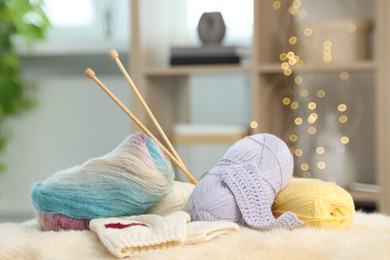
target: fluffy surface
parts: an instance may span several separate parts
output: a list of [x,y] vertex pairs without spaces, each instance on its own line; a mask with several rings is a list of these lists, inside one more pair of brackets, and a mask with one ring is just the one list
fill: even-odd
[[[338,230],[309,227],[303,227],[292,230],[281,229],[266,231],[262,231],[246,228],[242,228],[238,231],[218,237],[208,242],[194,245],[185,245],[181,247],[149,252],[130,259],[300,259],[388,259],[390,255],[390,217],[379,214],[368,214],[357,212],[353,222],[349,229]],[[0,259],[39,259],[43,260],[50,259],[115,259],[99,241],[97,235],[90,231],[79,231],[45,232],[41,231],[36,220],[32,220],[24,223],[10,223],[0,224]]]

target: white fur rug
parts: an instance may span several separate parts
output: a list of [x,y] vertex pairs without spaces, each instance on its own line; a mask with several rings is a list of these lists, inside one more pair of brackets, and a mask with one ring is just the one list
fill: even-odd
[[[242,228],[237,232],[220,236],[206,243],[194,245],[187,245],[171,249],[165,249],[139,255],[131,259],[269,259],[344,259],[390,259],[390,217],[378,214],[367,214],[358,212],[352,226],[347,230],[329,230],[304,227],[290,231],[286,230],[276,230],[264,232],[246,228]],[[94,233],[87,231],[41,232],[35,219],[22,223],[8,223],[0,224],[0,259],[79,259],[116,259],[105,248]]]

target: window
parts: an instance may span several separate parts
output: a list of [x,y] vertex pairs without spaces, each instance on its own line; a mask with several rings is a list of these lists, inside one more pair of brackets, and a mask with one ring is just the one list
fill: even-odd
[[130,26],[129,17],[129,0],[69,0],[65,1],[51,0],[45,0],[45,9],[52,24],[51,30],[49,31],[48,40],[52,42],[85,41],[89,40],[94,41],[98,40],[103,41],[117,41],[128,40]]

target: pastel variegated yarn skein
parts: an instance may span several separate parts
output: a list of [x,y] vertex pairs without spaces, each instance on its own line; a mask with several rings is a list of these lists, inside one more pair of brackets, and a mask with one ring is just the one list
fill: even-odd
[[285,212],[275,220],[271,208],[277,194],[286,186],[293,174],[293,158],[286,144],[276,136],[269,134],[257,134],[243,138],[231,146],[216,166],[200,179],[188,201],[188,210],[193,221],[211,221],[226,220],[258,229],[283,228],[291,229],[304,224],[293,212]]
[[[123,143],[111,152],[101,157],[91,159],[80,165],[56,173],[43,182],[36,183],[32,189],[31,196],[33,204],[40,216],[44,229],[46,221],[48,229],[53,230],[64,224],[61,229],[78,229],[86,221],[97,218],[138,215],[143,213],[170,191],[174,177],[174,170],[168,157],[153,140],[143,133],[136,133],[125,139]],[[73,223],[75,227],[69,225],[65,223]]]

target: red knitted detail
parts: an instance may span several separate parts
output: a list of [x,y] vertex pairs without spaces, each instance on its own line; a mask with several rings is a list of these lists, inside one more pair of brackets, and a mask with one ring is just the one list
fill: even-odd
[[143,223],[134,223],[124,224],[117,222],[119,223],[113,223],[105,224],[106,229],[107,228],[118,229],[122,229],[134,226],[143,226],[147,227],[149,226]]

